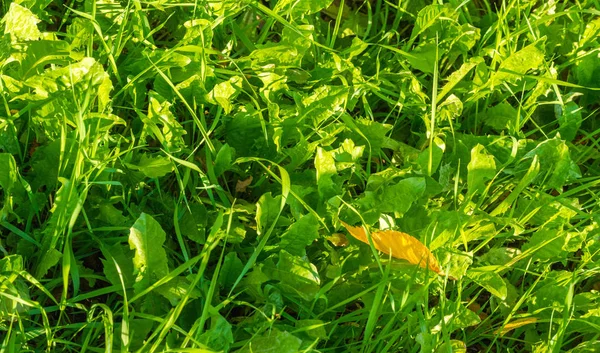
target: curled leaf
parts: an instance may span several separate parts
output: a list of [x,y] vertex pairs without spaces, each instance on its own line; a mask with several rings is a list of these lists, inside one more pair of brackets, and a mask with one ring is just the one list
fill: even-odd
[[[395,258],[405,260],[412,264],[417,265],[423,268],[427,268],[437,274],[444,275],[437,260],[428,248],[417,239],[409,234],[397,231],[390,230],[370,232],[374,247],[378,250],[390,255]],[[363,227],[357,226],[351,226],[342,221],[343,225],[353,237],[369,245],[369,243],[366,232]]]
[[502,336],[513,330],[518,328],[529,324],[536,323],[538,319],[535,317],[527,317],[529,318],[525,318],[517,319],[513,321],[494,331],[494,334]]

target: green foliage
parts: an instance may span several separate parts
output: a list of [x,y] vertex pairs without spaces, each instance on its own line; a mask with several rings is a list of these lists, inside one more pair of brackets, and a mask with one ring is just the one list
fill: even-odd
[[[256,352],[592,352],[598,350],[600,232],[598,194],[599,176],[600,22],[595,1],[383,1],[280,0],[268,1],[52,1],[19,0],[0,3],[0,330],[1,351]],[[419,239],[438,259],[440,275],[391,257],[349,237],[340,221],[374,230],[398,230]]]

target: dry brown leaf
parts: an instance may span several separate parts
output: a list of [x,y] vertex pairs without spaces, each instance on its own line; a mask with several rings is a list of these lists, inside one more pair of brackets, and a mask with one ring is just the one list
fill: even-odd
[[242,181],[243,180],[238,180],[236,184],[236,188],[235,189],[237,193],[244,193],[249,185],[250,185],[254,177],[250,176],[248,178]]
[[[438,274],[443,275],[438,262],[434,256],[427,247],[414,237],[406,233],[390,230],[370,232],[373,243],[376,249],[392,256],[392,257],[405,260],[412,264],[427,268]],[[369,242],[366,233],[363,227],[357,226],[351,226],[342,221],[341,222],[343,225],[353,237],[369,245]]]
[[523,326],[537,322],[537,318],[535,317],[529,317],[527,318],[517,319],[494,331],[494,334],[498,335],[503,336],[507,333],[513,330]]

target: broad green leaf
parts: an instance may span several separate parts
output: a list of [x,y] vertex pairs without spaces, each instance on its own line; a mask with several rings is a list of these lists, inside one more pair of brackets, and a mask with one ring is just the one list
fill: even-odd
[[560,126],[559,130],[561,137],[567,141],[571,141],[577,136],[577,132],[581,125],[583,120],[582,115],[582,109],[575,102],[569,102],[562,108],[558,105],[555,106],[557,111],[556,112],[558,120]]
[[53,64],[63,66],[68,63],[67,59],[71,53],[69,42],[62,40],[39,40],[28,43],[24,58],[20,60],[22,70],[26,74],[21,77],[24,79],[29,78],[37,74],[43,74],[45,66]]
[[366,50],[369,46],[369,44],[363,41],[357,36],[352,39],[352,43],[349,48],[346,49],[342,54],[348,56],[346,57],[350,60],[359,55]]
[[[313,25],[303,24],[305,25],[295,25],[293,29],[288,27],[284,27],[282,31],[282,37],[281,44],[291,45],[290,46],[296,49],[299,55],[296,59],[296,63],[300,65],[302,59],[308,50],[312,45],[313,40],[314,42],[315,28]],[[287,76],[283,76],[284,79],[287,80]]]
[[565,300],[567,297],[569,291],[568,284],[573,278],[572,273],[568,271],[550,271],[539,283],[535,291],[532,292],[530,297],[527,298],[528,310],[531,313],[535,313],[538,318],[549,318],[554,317],[565,309]]
[[98,204],[98,216],[95,218],[101,221],[114,226],[122,226],[128,222],[128,218],[123,215],[122,211],[118,209],[112,204],[108,202],[103,202]]
[[308,120],[308,123],[313,126],[318,126],[331,117],[344,111],[345,106],[348,98],[349,91],[348,87],[323,85],[315,89],[311,95],[307,95],[302,98],[301,104],[299,110],[299,120]]
[[286,331],[281,331],[275,328],[273,328],[262,335],[249,340],[245,346],[235,353],[252,353],[256,352],[271,353],[295,353],[299,351],[302,342],[303,341]]
[[[430,175],[436,172],[441,162],[446,146],[444,142],[439,137],[435,137],[432,145],[428,146],[422,151],[419,154],[416,161],[420,167],[424,174]],[[430,162],[431,160],[431,172],[429,174]]]
[[502,102],[497,105],[488,109],[483,115],[483,123],[497,131],[502,132],[510,126],[514,126],[516,121],[520,123],[521,119],[517,117],[520,112],[511,105],[506,102]]
[[[20,149],[19,143],[17,135],[18,132],[16,127],[12,121],[7,119],[0,118],[0,149],[14,155],[18,154]],[[0,51],[2,50],[0,47]]]
[[521,250],[514,248],[495,248],[491,249],[484,254],[480,258],[480,262],[486,264],[494,266],[501,266],[505,265],[513,260],[517,255],[521,254]]
[[375,156],[383,148],[396,150],[399,146],[398,142],[387,136],[392,129],[392,126],[388,124],[383,124],[379,122],[366,119],[359,119],[355,121],[357,129],[361,132],[355,131],[350,135],[352,140],[359,145],[366,145],[366,150]]
[[179,221],[179,225],[181,233],[190,239],[200,244],[204,244],[206,240],[206,230],[208,215],[208,213],[204,205],[197,203],[190,203],[188,211],[187,207],[183,215]]
[[212,315],[210,319],[210,328],[199,337],[198,341],[202,343],[214,351],[229,351],[229,347],[234,341],[234,337],[232,331],[232,325],[222,316],[217,312]]
[[335,164],[334,153],[327,151],[320,147],[317,147],[315,158],[316,179],[318,190],[322,200],[326,200],[338,194],[340,190],[339,186],[334,182],[333,177],[338,174]]
[[596,17],[593,21],[588,22],[585,26],[585,30],[579,42],[578,48],[584,48],[588,43],[592,42],[598,38],[600,31],[600,17]]
[[495,265],[490,267],[484,267],[474,268],[467,271],[467,276],[477,284],[485,289],[495,296],[502,300],[505,300],[507,296],[507,288],[501,276],[495,272]]
[[103,265],[103,271],[106,277],[111,284],[119,287],[120,288],[124,285],[126,289],[131,288],[135,280],[133,262],[134,252],[129,249],[126,245],[118,244],[111,246],[101,246],[100,248],[104,257],[105,258],[101,260]]
[[216,177],[220,176],[227,170],[231,167],[234,157],[234,152],[231,147],[227,143],[220,148],[215,158],[214,167],[214,172]]
[[539,143],[537,147],[525,155],[524,159],[532,158],[536,155],[539,159],[540,165],[540,174],[536,180],[545,189],[549,188],[558,189],[562,188],[565,184],[581,177],[581,172],[578,165],[571,159],[569,148],[565,142],[557,138],[553,138]]
[[204,19],[195,19],[184,22],[184,25],[186,32],[184,37],[180,43],[190,45],[196,45],[201,46],[205,48],[210,48],[213,36],[212,25],[211,21]]
[[0,260],[0,273],[3,272],[7,273],[10,272],[19,272],[23,270],[23,257],[20,255],[15,255],[17,254],[13,255],[6,256]]
[[345,139],[339,148],[335,149],[331,151],[333,157],[335,161],[335,166],[338,173],[342,171],[346,170],[350,168],[360,168],[360,159],[365,151],[365,146],[356,146],[353,140],[349,139]]
[[451,94],[447,99],[437,106],[438,111],[438,115],[440,119],[451,121],[457,118],[462,114],[463,108],[463,103],[458,97],[453,94]]
[[220,83],[214,86],[214,88],[207,94],[207,98],[210,103],[220,105],[224,110],[227,115],[232,111],[233,107],[232,103],[235,98],[239,93],[241,89],[242,78],[238,76],[232,76],[229,80]]
[[167,261],[166,251],[163,248],[166,234],[158,222],[151,216],[143,212],[130,229],[129,240],[130,249],[135,250],[135,254],[133,260],[136,276],[134,287],[136,294],[137,294],[167,275],[169,271]]
[[277,264],[269,266],[264,266],[263,271],[269,278],[279,281],[277,287],[288,296],[301,299],[308,302],[314,300],[320,288],[320,278],[316,267],[305,258],[293,255],[282,249],[279,254],[279,258]]
[[127,164],[128,167],[141,172],[148,178],[159,178],[164,176],[173,171],[173,163],[169,158],[161,156],[148,156],[148,154],[142,154],[141,158],[136,164],[130,163]]
[[486,181],[491,180],[496,175],[496,166],[494,157],[487,152],[484,146],[478,144],[471,151],[471,159],[468,165],[468,177],[467,175],[468,183],[469,193],[474,194],[484,192],[486,185]]
[[302,55],[295,46],[287,45],[270,44],[268,45],[262,45],[253,51],[248,57],[251,61],[252,69],[258,72],[263,71],[267,68],[287,67],[292,66],[298,66],[299,62],[301,61]]
[[172,279],[168,282],[156,288],[156,292],[160,294],[168,300],[172,306],[176,306],[183,298],[187,296],[190,300],[198,298],[200,295],[200,291],[196,288],[190,289],[191,282],[186,278],[182,276],[179,276]]
[[[88,85],[99,86],[103,83],[107,75],[102,65],[93,58],[89,57],[85,57],[80,61],[67,66],[44,71],[42,74],[30,77],[25,82],[27,86],[35,89],[35,95],[30,98],[43,99],[47,98],[53,93],[60,91],[71,91],[76,88],[79,89],[89,89]],[[66,99],[60,101],[64,104],[73,104],[72,99]],[[59,96],[53,96],[57,98],[63,98]]]
[[497,72],[492,75],[491,80],[491,86],[497,86],[504,82],[509,82],[514,83],[530,70],[537,68],[544,62],[545,46],[545,42],[546,38],[542,38],[512,54],[501,63]]
[[282,197],[283,196],[279,195],[274,198],[270,192],[262,195],[257,203],[256,215],[257,229],[257,234],[262,235],[269,228],[276,219],[279,213],[281,206]]
[[263,272],[264,265],[261,262],[252,268],[252,271],[247,274],[240,283],[241,286],[248,295],[255,300],[260,301],[265,301],[265,295],[263,289],[263,284],[271,279],[269,276]]
[[4,33],[10,34],[12,43],[18,43],[16,42],[38,40],[42,34],[37,27],[37,25],[40,21],[37,16],[32,13],[28,8],[22,6],[15,2],[11,2],[9,9],[3,20],[5,27]]
[[446,301],[446,308],[450,310],[443,318],[445,324],[439,323],[430,330],[434,333],[438,333],[442,330],[442,326],[444,326],[450,331],[457,329],[461,329],[477,325],[481,322],[481,320],[476,313],[468,309],[461,304],[454,303],[451,301]]
[[420,45],[411,52],[411,56],[407,57],[408,61],[412,67],[425,73],[433,74],[435,66],[436,58],[436,53],[437,51],[439,56],[438,47],[433,41],[429,43]]
[[[557,199],[550,195],[540,193],[539,197],[528,199],[520,199],[515,213],[515,217],[529,217],[529,223],[533,225],[542,226],[546,228],[556,228],[560,229],[564,224],[569,224],[571,219],[577,215],[577,209],[581,207],[577,199]],[[536,212],[532,215],[535,210]]]
[[418,35],[431,28],[432,32],[441,31],[442,21],[450,21],[456,16],[453,10],[448,6],[434,4],[423,7],[418,14],[411,35],[411,42],[415,40]]
[[229,252],[224,258],[220,273],[219,274],[219,283],[226,288],[231,287],[235,282],[237,278],[241,273],[244,266],[242,262],[238,256],[236,252]]
[[258,156],[262,158],[272,159],[276,158],[276,146],[274,142],[266,140],[263,128],[263,117],[251,106],[247,105],[239,108],[238,112],[234,114],[232,118],[225,121],[224,128],[226,135],[225,142],[235,150],[237,157]]
[[577,79],[577,83],[582,86],[591,87],[599,87],[599,83],[598,79],[600,76],[600,52],[585,53],[587,54],[582,59],[578,60],[575,70],[576,75]]
[[42,254],[42,259],[38,265],[37,265],[35,277],[38,279],[44,278],[48,271],[53,267],[58,264],[62,257],[62,253],[56,249],[50,248],[43,256]]
[[433,218],[430,223],[430,228],[433,228],[427,233],[431,232],[433,239],[429,245],[430,249],[434,250],[452,243],[463,240],[457,237],[462,234],[465,227],[469,221],[467,215],[459,211],[438,211],[433,213]]
[[467,270],[473,262],[473,252],[464,252],[449,250],[442,250],[435,252],[440,260],[440,264],[442,269],[450,276],[454,278],[459,279],[466,275]]
[[166,99],[155,92],[150,91],[148,114],[146,117],[142,116],[142,120],[145,125],[145,132],[156,137],[162,145],[169,149],[179,149],[185,145],[183,137],[187,132],[183,128],[171,111],[171,104]]
[[395,212],[399,214],[403,214],[408,211],[412,204],[420,198],[425,191],[426,183],[424,178],[418,177],[410,177],[402,180],[397,183],[390,186],[385,186],[379,189],[378,193],[380,201],[378,208],[381,212]]
[[299,17],[303,15],[307,15],[315,13],[328,7],[334,0],[279,0],[275,6],[274,11],[278,12],[282,12],[290,15],[293,17]]
[[15,184],[18,180],[17,170],[17,166],[15,161],[12,155],[8,153],[0,153],[0,189],[4,195],[3,206],[0,212],[0,220],[4,219],[8,213],[12,211],[11,192]]
[[318,235],[319,224],[317,218],[312,214],[308,214],[303,216],[289,227],[285,233],[281,236],[280,247],[293,255],[300,256],[305,255],[305,247],[313,243],[317,239]]
[[522,245],[522,251],[533,251],[533,259],[543,262],[553,262],[564,259],[564,257],[560,256],[567,241],[567,234],[565,231],[552,229],[542,229],[534,233],[526,244]]

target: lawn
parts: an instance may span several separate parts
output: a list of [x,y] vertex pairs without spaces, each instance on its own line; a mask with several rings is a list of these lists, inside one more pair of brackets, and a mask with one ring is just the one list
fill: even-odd
[[513,0],[65,0],[5,0],[0,3],[0,352],[164,352],[303,353],[600,352],[600,1],[594,0],[561,1]]

